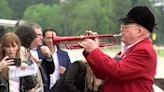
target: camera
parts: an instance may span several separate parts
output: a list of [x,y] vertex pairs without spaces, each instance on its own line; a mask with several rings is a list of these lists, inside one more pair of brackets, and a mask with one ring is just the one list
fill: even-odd
[[14,64],[11,65],[15,66],[20,66],[21,64],[21,59],[19,58],[8,58],[5,60],[13,60]]

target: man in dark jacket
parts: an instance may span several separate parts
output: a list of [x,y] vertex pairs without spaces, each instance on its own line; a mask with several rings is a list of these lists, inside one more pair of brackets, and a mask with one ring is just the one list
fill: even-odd
[[53,59],[55,67],[53,74],[50,75],[50,89],[54,86],[56,82],[65,71],[68,67],[70,64],[70,59],[68,53],[60,48],[59,47],[58,45],[54,43],[52,38],[56,36],[57,34],[55,30],[51,28],[46,28],[44,32],[43,31],[43,35],[44,39],[43,37],[44,43],[47,47],[48,46],[52,54]]
[[39,68],[41,72],[43,82],[44,88],[44,92],[48,92],[49,91],[50,81],[50,74],[52,74],[53,73],[55,68],[52,56],[50,51],[48,47],[43,45],[42,46],[43,35],[41,26],[35,23],[31,23],[31,27],[32,27],[37,37],[32,43],[30,53],[31,51],[31,53],[35,58],[35,59],[39,60],[40,63]]
[[[20,39],[22,43],[22,45],[29,49],[30,49],[31,56],[32,58],[35,62],[39,68],[41,75],[42,80],[44,88],[44,92],[48,92],[50,80],[49,74],[53,73],[55,67],[54,66],[53,61],[49,48],[45,46],[41,46],[41,44],[40,44],[42,40],[42,36],[37,34],[32,27],[28,25],[28,26],[26,25],[24,26],[19,27],[16,31],[16,33]],[[37,36],[33,39],[31,39],[32,34]],[[41,32],[41,30],[37,30],[40,32]],[[29,33],[30,31],[31,33],[31,34]]]

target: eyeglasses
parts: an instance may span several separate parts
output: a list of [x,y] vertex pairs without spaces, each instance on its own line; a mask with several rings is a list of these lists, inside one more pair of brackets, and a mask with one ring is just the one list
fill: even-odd
[[136,24],[132,24],[124,25],[123,23],[120,27],[121,32],[122,31],[126,30],[130,28],[138,28],[140,26]]

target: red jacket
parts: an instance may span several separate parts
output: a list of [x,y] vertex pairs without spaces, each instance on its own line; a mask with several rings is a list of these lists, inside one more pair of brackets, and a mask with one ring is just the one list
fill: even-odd
[[90,53],[83,52],[83,54],[87,61],[90,65],[93,71],[97,78],[104,80],[104,83],[102,87],[102,91],[100,92],[152,92],[153,88],[153,86],[152,88],[154,78],[156,71],[157,56],[155,51],[149,38],[147,38],[143,40],[127,50],[127,51],[124,55],[119,62],[118,62],[112,58],[105,54],[99,49],[96,49],[94,50]]

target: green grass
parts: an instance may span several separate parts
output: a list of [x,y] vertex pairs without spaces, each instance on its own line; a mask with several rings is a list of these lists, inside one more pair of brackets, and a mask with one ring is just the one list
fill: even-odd
[[160,49],[156,50],[158,56],[163,57],[164,57],[164,49]]

